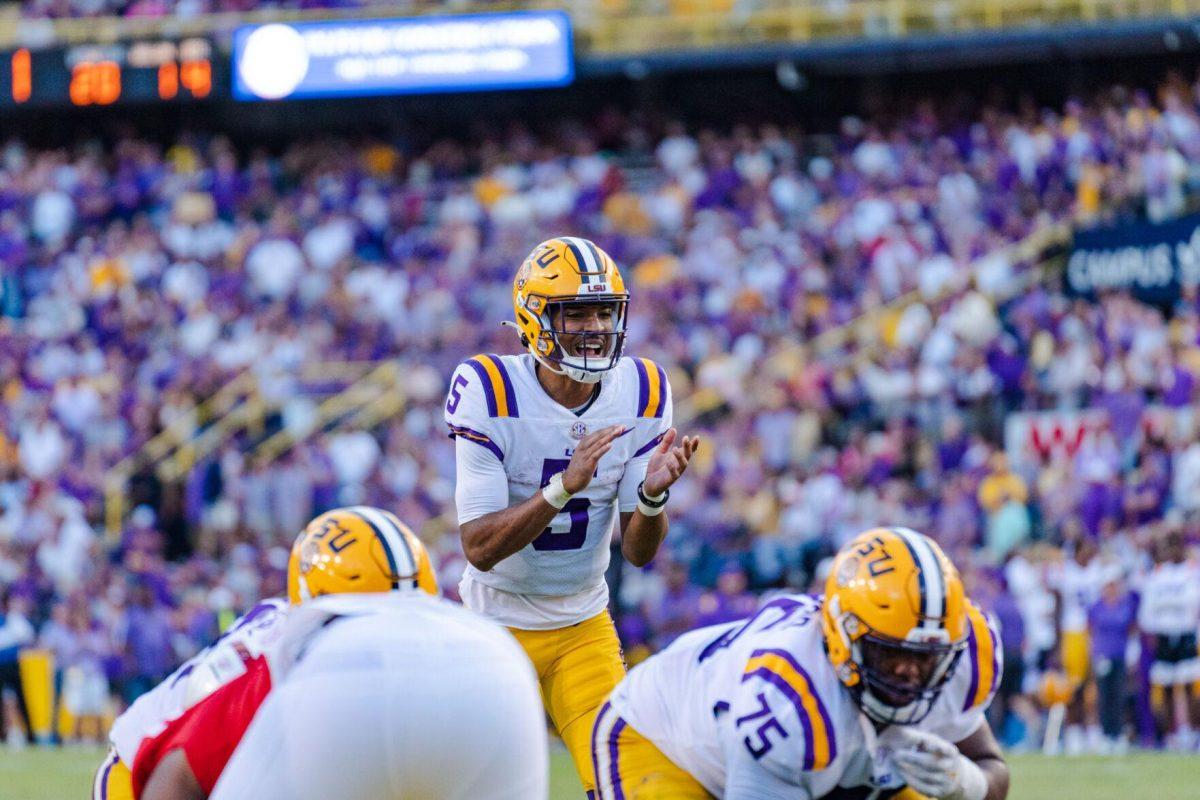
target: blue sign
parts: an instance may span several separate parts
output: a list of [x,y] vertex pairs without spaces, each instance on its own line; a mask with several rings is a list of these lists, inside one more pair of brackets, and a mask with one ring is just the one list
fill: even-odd
[[261,100],[489,90],[565,86],[575,78],[570,20],[563,11],[546,11],[340,22],[280,23],[239,27],[233,35],[233,95],[240,100]]
[[1067,263],[1066,282],[1070,294],[1092,298],[1107,290],[1123,290],[1148,303],[1171,303],[1179,297],[1181,289],[1200,286],[1200,214],[1160,224],[1134,223],[1090,230],[1076,234],[1073,249]]

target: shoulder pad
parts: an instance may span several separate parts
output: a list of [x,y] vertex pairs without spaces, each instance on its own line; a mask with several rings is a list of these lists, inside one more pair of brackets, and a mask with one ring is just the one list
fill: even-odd
[[986,705],[998,687],[1002,669],[1002,648],[994,621],[969,601],[967,605],[968,627],[968,650],[960,657],[967,660],[970,677],[962,708],[963,712]]
[[669,391],[669,385],[665,371],[651,359],[631,357],[637,376],[638,389],[636,411],[636,417],[655,418],[662,418],[667,408]]
[[507,366],[501,357],[490,354],[478,354],[464,361],[456,371],[451,386],[447,406],[447,414],[454,414],[455,395],[465,387],[477,383],[484,397],[487,417],[520,417],[516,393]]

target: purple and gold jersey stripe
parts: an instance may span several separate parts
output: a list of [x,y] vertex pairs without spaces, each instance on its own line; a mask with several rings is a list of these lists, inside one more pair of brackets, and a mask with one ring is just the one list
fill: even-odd
[[796,710],[802,726],[805,740],[805,753],[802,767],[806,771],[826,769],[837,756],[834,728],[825,705],[820,700],[810,676],[786,651],[778,649],[756,650],[748,661],[742,677],[743,682],[753,678],[760,678],[778,688],[790,701]]
[[963,707],[964,712],[983,704],[995,689],[1001,673],[999,661],[999,650],[995,633],[989,624],[984,614],[973,604],[967,603],[967,614],[969,623],[968,644],[968,653],[971,669],[971,679]]
[[516,394],[510,378],[500,358],[494,355],[480,354],[469,359],[466,363],[470,365],[479,377],[485,394],[489,416],[494,417],[519,417]]
[[662,368],[649,359],[636,357],[634,361],[638,372],[639,384],[639,394],[638,417],[661,418],[664,413],[666,404],[667,384],[666,375]]
[[467,427],[452,425],[448,425],[450,432],[450,438],[460,437],[484,447],[493,453],[502,463],[504,460],[504,452],[485,434]]

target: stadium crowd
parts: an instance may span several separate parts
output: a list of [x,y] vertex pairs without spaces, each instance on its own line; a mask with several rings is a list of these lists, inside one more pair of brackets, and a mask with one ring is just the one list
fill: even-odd
[[[1002,618],[1009,665],[1003,688],[1007,742],[1033,741],[1043,723],[1032,702],[1044,674],[1082,673],[1058,645],[1109,620],[1100,589],[1139,590],[1163,541],[1200,542],[1200,445],[1194,415],[1200,371],[1200,306],[1193,291],[1168,313],[1115,294],[1095,303],[1069,298],[1053,276],[1033,284],[1009,247],[1060,222],[1142,214],[1155,221],[1180,215],[1200,182],[1200,87],[1174,77],[1152,94],[1115,87],[1057,109],[972,105],[957,97],[918,102],[885,124],[849,117],[828,135],[772,124],[713,131],[611,111],[542,132],[512,125],[501,134],[410,149],[382,141],[318,140],[274,152],[236,149],[221,136],[188,135],[166,146],[138,137],[55,150],[12,139],[0,150],[0,382],[0,685],[11,682],[19,648],[37,644],[53,651],[66,702],[78,719],[106,715],[111,692],[127,703],[212,639],[234,613],[283,588],[288,544],[309,517],[336,504],[367,503],[392,509],[428,539],[450,595],[464,564],[452,524],[453,448],[440,423],[445,379],[459,360],[477,351],[512,352],[510,279],[532,243],[565,231],[593,238],[623,265],[633,296],[627,351],[652,357],[669,370],[680,414],[691,404],[707,443],[672,497],[669,553],[644,571],[621,570],[615,604],[630,659],[645,656],[688,628],[745,617],[769,589],[817,587],[824,558],[852,534],[880,523],[911,526],[937,537],[967,576],[971,592]],[[247,369],[256,377],[279,425],[303,431],[315,403],[300,390],[300,366],[316,361],[401,359],[407,406],[374,431],[334,431],[309,438],[272,462],[256,457],[252,440],[237,437],[190,470],[180,491],[134,508],[117,542],[102,538],[106,471],[172,422],[198,430],[195,404]],[[1146,649],[1130,651],[1130,714],[1105,708],[1108,741],[1092,730],[1091,746],[1116,747],[1124,720],[1144,745],[1164,739],[1151,714]],[[1059,428],[1086,416],[1086,436],[1005,447],[1005,424],[1031,411],[1057,411]],[[1079,749],[1092,709],[1069,715],[1068,746]],[[1084,594],[1062,575],[1093,560]],[[856,336],[826,339],[867,315]],[[1193,746],[1180,728],[1169,743]]]

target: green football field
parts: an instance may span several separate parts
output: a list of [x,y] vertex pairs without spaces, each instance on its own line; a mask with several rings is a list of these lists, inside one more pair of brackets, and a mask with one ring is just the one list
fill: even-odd
[[[1010,797],[1014,800],[1181,800],[1195,798],[1200,777],[1200,757],[1151,753],[1139,753],[1121,757],[1046,758],[1034,755],[1012,756],[1013,783]],[[0,748],[0,800],[88,800],[94,770],[103,754],[97,750],[49,750],[31,749],[15,753]],[[561,749],[552,753],[551,800],[578,800],[583,797],[569,760]]]

